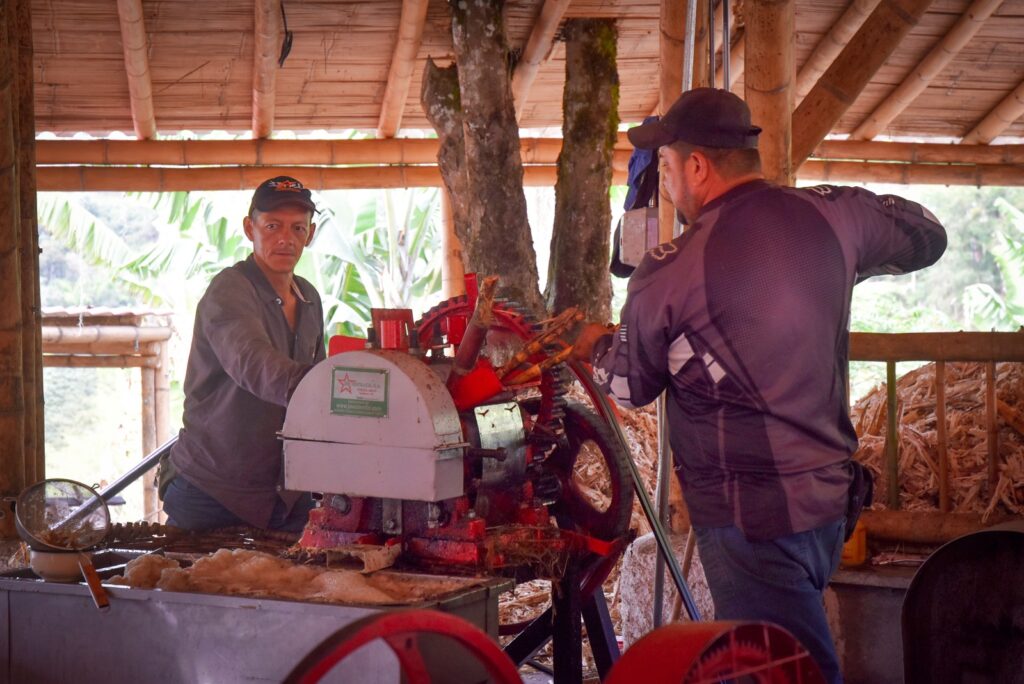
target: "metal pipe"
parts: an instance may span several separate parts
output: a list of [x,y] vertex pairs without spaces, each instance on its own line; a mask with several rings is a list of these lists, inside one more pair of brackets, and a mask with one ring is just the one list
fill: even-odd
[[727,91],[731,91],[730,76],[730,60],[731,56],[730,39],[730,15],[729,0],[721,0],[723,9],[723,38],[722,49],[723,55],[722,59],[723,79],[723,89]]
[[[690,619],[694,621],[700,621],[700,615],[691,595],[678,562],[671,548],[663,527],[659,521],[649,497],[644,487],[635,463],[631,457],[627,459],[635,491],[642,509],[655,537],[659,550],[667,565]],[[604,393],[587,370],[578,361],[572,360],[569,364],[577,378],[593,401],[602,417],[609,426],[624,449],[629,453],[628,443]]]
[[715,55],[715,31],[714,10],[715,0],[708,0],[708,49],[709,56],[708,58],[710,87],[715,88],[715,82],[716,62]]
[[[663,525],[668,522],[669,488],[668,478],[670,474],[671,448],[668,437],[668,427],[666,393],[662,393],[657,400],[658,448],[658,460],[657,477],[655,497],[657,502],[658,518]],[[655,569],[653,595],[653,607],[652,624],[655,629],[662,624],[664,596],[664,558],[659,554],[655,559]]]

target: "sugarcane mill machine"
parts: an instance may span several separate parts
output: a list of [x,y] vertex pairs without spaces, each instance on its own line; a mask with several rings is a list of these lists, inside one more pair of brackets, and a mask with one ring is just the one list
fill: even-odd
[[[451,572],[455,570],[509,574],[520,580],[542,577],[555,579],[555,610],[516,628],[523,630],[506,651],[521,664],[554,637],[555,669],[579,670],[582,614],[599,668],[607,669],[619,655],[600,587],[625,545],[634,498],[629,456],[603,417],[566,397],[571,375],[565,363],[572,349],[561,338],[581,317],[572,310],[539,325],[512,304],[494,298],[498,278],[466,278],[467,294],[441,303],[414,323],[410,310],[375,309],[368,339],[332,338],[330,355],[303,378],[289,403],[282,431],[285,488],[322,493],[298,545],[304,554],[330,554],[357,547],[390,550],[397,564]],[[591,500],[575,475],[578,466],[595,461],[606,479],[604,501]]]

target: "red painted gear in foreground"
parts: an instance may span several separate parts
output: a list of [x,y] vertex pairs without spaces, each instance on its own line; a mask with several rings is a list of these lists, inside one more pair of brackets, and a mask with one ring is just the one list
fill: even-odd
[[647,684],[709,684],[736,680],[761,684],[823,684],[824,680],[817,665],[803,646],[786,630],[771,623],[721,621],[706,623],[674,623],[653,631],[631,646],[611,670],[604,684],[634,684],[641,681]]
[[318,682],[342,660],[365,645],[379,639],[387,643],[398,659],[401,669],[409,684],[429,684],[431,677],[417,644],[417,637],[421,635],[436,635],[448,638],[460,644],[482,664],[494,684],[522,684],[521,679],[514,664],[488,635],[466,620],[434,610],[408,610],[373,614],[355,621],[331,635],[300,661],[284,681],[288,684],[311,684]]

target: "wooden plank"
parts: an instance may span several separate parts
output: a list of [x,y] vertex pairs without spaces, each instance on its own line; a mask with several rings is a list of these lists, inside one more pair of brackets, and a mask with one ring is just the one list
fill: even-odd
[[898,541],[919,544],[941,544],[961,536],[978,531],[990,526],[1014,520],[1020,520],[1018,516],[993,515],[984,520],[981,513],[947,513],[935,511],[914,511],[864,510],[860,519],[864,526],[868,537],[873,540]]
[[871,333],[850,333],[850,359],[864,361],[969,361],[982,362],[991,360],[1024,362],[1024,332],[952,332],[948,333],[911,333],[893,334]]
[[985,410],[987,433],[987,462],[989,493],[993,492],[998,481],[999,475],[998,465],[999,459],[999,433],[997,417],[998,413],[996,401],[996,383],[995,360],[986,363],[985,382]]
[[950,509],[949,472],[948,444],[946,410],[945,371],[945,361],[936,361],[935,365],[936,421],[936,439],[939,473],[939,510],[947,513]]
[[887,504],[890,509],[895,510],[900,508],[899,490],[900,492],[898,463],[899,455],[899,442],[898,427],[899,421],[898,408],[897,382],[895,368],[895,361],[889,359],[886,364],[887,423],[883,459],[883,466],[887,483]]

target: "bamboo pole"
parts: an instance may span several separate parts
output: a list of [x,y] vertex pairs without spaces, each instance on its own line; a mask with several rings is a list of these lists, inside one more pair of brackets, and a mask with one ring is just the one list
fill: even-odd
[[43,386],[43,376],[41,356],[40,321],[39,253],[37,223],[33,53],[30,0],[16,0],[17,21],[18,127],[19,134],[18,147],[19,203],[21,214],[19,256],[22,291],[22,319],[24,325],[22,343],[22,365],[25,414],[25,433],[24,458],[26,465],[26,484],[45,478]]
[[[76,165],[242,166],[265,165],[273,166],[296,165],[338,166],[399,164],[403,165],[436,164],[439,147],[438,139],[402,139],[323,140],[189,140],[132,141],[110,140],[41,140],[36,143],[38,165]],[[524,164],[555,164],[561,151],[561,138],[523,138],[520,153]],[[624,133],[619,133],[614,150],[628,153],[620,162],[628,164],[628,155],[633,149]]]
[[[20,253],[20,194],[17,137],[20,122],[18,113],[17,22],[15,2],[5,2],[0,5],[0,281],[5,285],[0,290],[0,435],[4,448],[0,461],[0,496],[15,496],[26,485],[25,440],[25,408],[23,384],[23,327]],[[6,503],[0,511],[0,538],[13,538],[15,534],[10,507]]]
[[278,64],[278,55],[281,43],[281,0],[254,0],[254,25],[252,95],[252,116],[251,123],[253,137],[257,139],[269,138],[273,132],[275,115],[276,75]]
[[[156,366],[140,368],[141,380],[140,386],[141,400],[141,428],[142,454],[146,455],[155,450],[159,443],[156,434]],[[155,520],[159,505],[156,488],[149,476],[145,475],[140,479],[143,496],[144,508],[143,520]]]
[[157,134],[152,96],[152,89],[148,50],[148,39],[145,27],[141,0],[117,0],[118,11],[126,74],[129,88],[131,113],[136,136],[141,140],[155,138]]
[[905,164],[860,162],[807,160],[798,170],[797,177],[804,180],[814,180],[826,182],[866,182],[910,184],[966,185],[978,187],[989,186],[1024,186],[1024,169],[1018,164],[985,165],[937,164]]
[[44,343],[41,351],[46,354],[91,354],[102,355],[107,354],[137,356],[149,356],[159,354],[160,342],[147,342],[138,344],[131,342],[87,342],[71,340],[60,342],[53,341]]
[[533,27],[522,55],[513,72],[511,86],[517,120],[522,117],[530,88],[542,64],[550,55],[558,28],[571,0],[545,0]]
[[948,447],[947,440],[945,370],[945,361],[936,361],[935,366],[936,418],[936,430],[937,452],[939,472],[939,510],[947,513],[950,509],[949,468]]
[[792,159],[795,167],[803,163],[839,120],[842,115],[860,94],[871,78],[928,8],[932,0],[887,0],[877,6],[852,39],[799,105],[793,115],[794,138]]
[[877,136],[885,127],[911,104],[966,45],[996,9],[1001,5],[1003,0],[975,0],[950,30],[932,49],[913,71],[854,131],[850,137],[856,140],[869,140]]
[[961,536],[1001,523],[1021,519],[1015,516],[1002,516],[995,514],[983,520],[980,513],[946,513],[935,511],[917,511],[863,510],[860,520],[864,526],[868,537],[872,539],[922,544],[941,544]]
[[440,189],[442,204],[442,231],[441,235],[442,251],[442,295],[445,299],[465,294],[465,288],[462,246],[456,233],[451,199],[447,189],[443,185]]
[[1013,332],[906,333],[902,334],[874,333],[850,333],[850,356],[851,360],[872,361],[952,361],[985,362],[994,360],[1024,362],[1024,332]]
[[696,18],[693,54],[694,54],[691,87],[706,87],[710,85],[710,71],[709,67],[710,49],[710,39],[708,27],[708,0],[687,0],[696,3]]
[[[687,2],[702,2],[702,0],[660,0],[659,77],[659,95],[658,114],[663,115],[682,93],[686,10]],[[666,242],[672,239],[675,231],[676,211],[671,199],[665,190],[663,184],[659,184],[658,204],[659,208],[659,242]]]
[[121,355],[100,355],[52,354],[43,354],[41,364],[45,367],[83,368],[156,368],[159,364],[159,360],[151,356]]
[[[300,178],[306,187],[317,190],[348,188],[368,189],[410,187],[440,187],[442,178],[436,166],[405,166],[341,168],[268,166],[263,167],[168,168],[114,167],[39,167],[38,172],[38,190],[43,191],[178,191],[203,190],[251,190],[268,177],[286,175]],[[553,165],[523,166],[525,186],[555,186],[558,169]],[[613,166],[613,184],[626,184],[626,172],[617,161]],[[617,152],[616,159],[623,155],[623,162],[629,156]]]
[[829,31],[818,43],[809,57],[799,71],[796,82],[795,100],[798,105],[833,62],[867,18],[875,9],[880,0],[853,0]]
[[860,141],[824,140],[814,151],[813,158],[835,160],[878,161],[894,161],[924,163],[944,163],[990,165],[995,164],[1024,164],[1024,144],[996,145],[981,145]]
[[42,326],[42,343],[114,343],[141,344],[147,342],[154,342],[168,340],[171,335],[171,329],[162,327],[120,326]]
[[748,0],[745,4],[746,32],[751,64],[746,70],[744,98],[751,110],[752,120],[763,129],[758,142],[765,178],[774,184],[790,186],[794,183],[791,151],[793,111],[794,36],[795,32],[794,0]]
[[427,15],[428,0],[403,0],[395,47],[393,52],[376,132],[378,138],[393,138],[400,127],[411,81],[421,43]]
[[997,137],[1024,114],[1024,80],[1010,93],[994,108],[971,130],[964,137],[961,142],[967,144],[973,144],[977,143],[986,144]]

